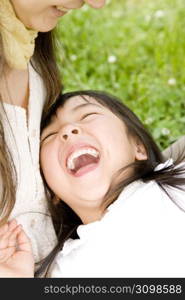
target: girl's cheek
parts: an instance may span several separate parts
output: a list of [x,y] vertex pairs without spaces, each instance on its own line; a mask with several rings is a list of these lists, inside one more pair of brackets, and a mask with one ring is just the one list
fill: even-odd
[[41,156],[43,156],[43,160],[45,164],[49,165],[50,164],[51,166],[52,162],[53,162],[57,159],[58,155],[59,147],[59,143],[55,140],[53,141],[48,141],[46,145],[43,146],[43,149],[41,149]]
[[45,163],[45,155],[44,150],[41,149],[40,154],[40,161],[41,169],[43,170]]
[[41,148],[40,157],[41,163],[41,167],[42,169],[46,167],[50,162],[51,158],[51,151],[50,147],[46,146],[43,146],[43,148]]
[[43,160],[46,161],[50,159],[51,155],[53,152],[53,147],[50,145],[45,145],[43,149],[41,151],[41,157],[43,157]]

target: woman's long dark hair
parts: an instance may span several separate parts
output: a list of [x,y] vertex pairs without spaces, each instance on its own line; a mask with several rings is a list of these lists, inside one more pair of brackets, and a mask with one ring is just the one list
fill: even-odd
[[[117,98],[107,93],[94,91],[78,91],[64,94],[59,97],[43,120],[41,126],[42,130],[50,124],[52,117],[56,113],[57,109],[63,107],[66,102],[71,98],[75,96],[80,96],[88,102],[88,97],[94,98],[99,103],[110,110],[114,114],[126,125],[128,135],[129,135],[139,140],[146,150],[147,156],[147,160],[137,161],[122,169],[116,174],[115,179],[119,176],[120,180],[115,185],[114,180],[104,198],[103,204],[105,209],[107,207],[116,200],[123,189],[129,184],[136,180],[140,179],[146,182],[153,180],[155,180],[159,186],[163,189],[174,202],[176,201],[170,195],[166,187],[185,188],[185,169],[178,167],[170,166],[158,171],[154,171],[154,168],[159,164],[164,162],[164,158],[159,148],[154,141],[150,134],[135,114]],[[80,219],[67,204],[62,201],[56,203],[54,193],[47,187],[50,198],[50,203],[51,212],[58,236],[58,244],[43,262],[41,266],[36,273],[38,277],[42,272],[47,272],[56,255],[63,247],[65,241],[69,238],[77,238],[76,228],[82,223]],[[133,175],[126,179],[122,176],[121,176],[128,167],[133,169]],[[174,165],[178,164],[183,158],[182,156]]]
[[[53,36],[53,32],[47,32],[45,33],[39,33],[35,41],[35,49],[33,58],[31,62],[34,68],[41,76],[43,80],[44,85],[46,89],[46,99],[45,103],[43,117],[54,102],[60,93],[62,88],[58,69],[57,68],[55,54],[55,48],[56,48]],[[16,198],[16,171],[12,157],[9,149],[6,143],[5,135],[1,116],[0,117],[0,180],[0,225],[4,224],[7,220],[15,204]],[[0,44],[1,48],[0,59],[0,73],[2,73],[4,61],[2,44],[1,43],[1,35],[0,37]],[[0,90],[0,103],[2,109],[3,107],[3,101]],[[3,108],[1,113],[5,114],[5,110]],[[9,126],[11,127],[11,123]]]
[[55,34],[55,30],[43,33],[39,32],[38,36],[35,41],[35,50],[34,55],[32,61],[35,63],[32,63],[33,66],[43,79],[46,90],[46,98],[44,107],[43,116],[44,117],[61,92],[62,88],[62,85],[58,67],[56,61],[57,43],[57,39]]

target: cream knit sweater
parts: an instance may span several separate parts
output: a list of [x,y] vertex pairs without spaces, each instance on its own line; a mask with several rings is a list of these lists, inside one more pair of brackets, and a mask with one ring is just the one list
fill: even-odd
[[[45,90],[40,77],[29,64],[29,79],[30,91],[28,113],[28,119],[27,117],[25,109],[20,107],[5,103],[4,105],[8,120],[8,122],[4,113],[3,120],[6,140],[10,150],[16,167],[18,186],[16,197],[16,202],[10,218],[16,218],[19,223],[22,224],[25,231],[31,239],[35,261],[38,261],[46,256],[54,246],[56,242],[56,238],[50,216],[49,217],[47,205],[44,193],[44,188],[39,168],[39,154],[40,132],[40,125],[41,115],[45,97]],[[9,121],[11,128],[8,124]]]

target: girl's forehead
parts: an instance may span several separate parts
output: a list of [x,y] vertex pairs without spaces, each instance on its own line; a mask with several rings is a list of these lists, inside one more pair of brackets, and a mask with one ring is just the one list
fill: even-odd
[[56,118],[61,118],[61,116],[72,114],[73,114],[85,107],[93,106],[102,110],[110,111],[109,110],[109,109],[103,105],[98,101],[92,97],[88,96],[83,96],[79,95],[81,96],[74,96],[68,99],[67,100],[61,107],[58,107],[57,111],[56,111],[54,116],[53,116],[52,120]]
[[91,104],[94,105],[99,106],[99,108],[105,108],[100,104],[93,98],[89,96],[74,96],[68,99],[67,99],[65,103],[57,108],[57,109],[53,114],[50,119],[50,121],[47,127],[48,127],[56,123],[62,119],[66,116],[66,118],[74,113],[81,107]]
[[68,99],[65,103],[63,107],[63,109],[72,110],[81,105],[82,104],[88,103],[97,104],[102,107],[102,105],[98,103],[98,101],[94,99],[94,98],[87,95],[78,95],[80,96],[75,96]]

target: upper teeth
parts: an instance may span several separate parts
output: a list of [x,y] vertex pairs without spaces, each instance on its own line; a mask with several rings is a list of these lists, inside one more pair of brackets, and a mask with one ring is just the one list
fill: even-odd
[[75,159],[80,156],[85,154],[89,154],[95,156],[93,157],[98,157],[99,155],[99,154],[95,149],[89,148],[91,149],[84,149],[78,150],[72,153],[69,157],[67,161],[67,168],[72,170],[75,169],[74,159]]

